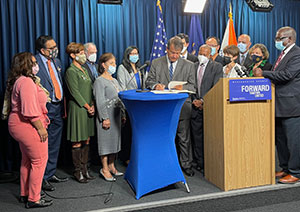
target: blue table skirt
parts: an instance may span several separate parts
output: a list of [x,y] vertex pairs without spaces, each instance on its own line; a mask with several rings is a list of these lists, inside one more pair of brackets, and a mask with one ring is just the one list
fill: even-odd
[[132,142],[130,162],[125,173],[125,178],[136,193],[136,198],[138,199],[145,194],[177,182],[186,182],[180,167],[176,151],[175,138],[181,108],[188,95],[184,93],[174,94],[165,94],[139,93],[134,90],[127,91],[119,92],[119,96],[122,100],[128,112],[132,126]]

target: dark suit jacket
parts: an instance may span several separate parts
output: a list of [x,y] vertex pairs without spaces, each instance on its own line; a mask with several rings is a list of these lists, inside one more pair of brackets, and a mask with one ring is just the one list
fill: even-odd
[[[152,62],[148,76],[146,82],[146,87],[150,89],[152,89],[157,83],[163,84],[167,87],[169,82],[171,81],[170,79],[167,59],[167,55],[162,57],[161,57],[154,60]],[[174,72],[172,81],[185,81],[188,83],[184,85],[183,84],[183,89],[189,90],[191,91],[195,91],[195,86],[194,88],[195,81],[194,68],[194,64],[191,62],[187,60],[180,58],[179,58],[175,69]],[[181,112],[180,119],[188,119],[190,118],[191,110],[191,100],[189,97],[185,102],[182,108]]]
[[[40,54],[36,54],[35,57],[38,63],[39,67],[39,71],[37,74],[41,81],[40,82],[42,85],[49,93],[50,99],[53,95],[54,89],[51,78],[50,77],[48,73],[48,69],[44,64],[41,57],[40,58]],[[63,84],[62,73],[62,68],[61,61],[57,58],[56,57],[53,61],[57,71],[60,83],[61,83],[63,90]],[[51,118],[50,110],[51,104],[47,103],[47,106],[46,104],[49,113],[48,114],[49,118]],[[63,111],[64,110],[60,111],[63,112]]]
[[274,65],[272,70],[268,71],[263,71],[263,76],[270,79],[275,85],[275,117],[296,117],[300,116],[300,49],[296,44],[284,57],[274,71]]
[[[88,72],[89,75],[91,80],[92,80],[93,84],[95,80],[95,78],[92,73],[92,72],[89,67],[87,63],[86,63],[82,65]],[[96,65],[97,72],[98,70],[98,64],[94,64]]]
[[[248,69],[253,63],[251,59],[250,58],[250,54],[248,53],[245,59],[243,66],[244,66]],[[240,62],[240,53],[238,57],[236,60],[237,63],[241,65],[242,65]]]
[[194,63],[198,62],[198,57],[192,54],[188,53],[187,57],[187,61],[188,60]]
[[225,66],[224,58],[222,56],[218,55],[217,56],[214,61],[219,63],[223,66]]
[[[195,63],[195,78],[196,84],[195,82],[196,95],[194,95],[192,96],[192,100],[197,99],[203,99],[203,98],[206,94],[218,81],[223,75],[223,67],[220,63],[210,60],[209,61],[205,69],[204,74],[202,80],[200,91],[200,95],[198,92],[198,89],[197,72],[199,66],[199,62]],[[198,109],[193,107],[192,113],[192,117],[194,117],[196,112],[200,111]]]

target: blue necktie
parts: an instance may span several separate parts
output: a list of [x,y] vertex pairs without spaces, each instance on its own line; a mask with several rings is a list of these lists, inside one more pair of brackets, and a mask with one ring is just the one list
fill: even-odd
[[173,74],[173,67],[172,63],[173,65],[172,61],[170,64],[169,71],[170,76],[170,80],[172,80]]

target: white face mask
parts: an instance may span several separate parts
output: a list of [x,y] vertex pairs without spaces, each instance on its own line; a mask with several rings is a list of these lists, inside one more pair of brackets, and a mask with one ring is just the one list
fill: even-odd
[[204,64],[208,62],[209,59],[203,55],[198,55],[198,59],[200,64]]
[[182,55],[187,49],[188,48],[184,46],[181,52]]
[[97,55],[98,54],[94,53],[88,56],[88,60],[93,63],[95,63],[97,59]]

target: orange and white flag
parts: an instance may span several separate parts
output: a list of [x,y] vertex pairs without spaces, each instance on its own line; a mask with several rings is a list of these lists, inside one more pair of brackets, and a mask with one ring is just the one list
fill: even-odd
[[236,33],[235,32],[232,16],[232,7],[230,3],[230,10],[228,15],[229,17],[229,21],[228,19],[226,30],[225,30],[221,46],[221,52],[223,52],[223,50],[226,46],[231,45],[237,45]]

